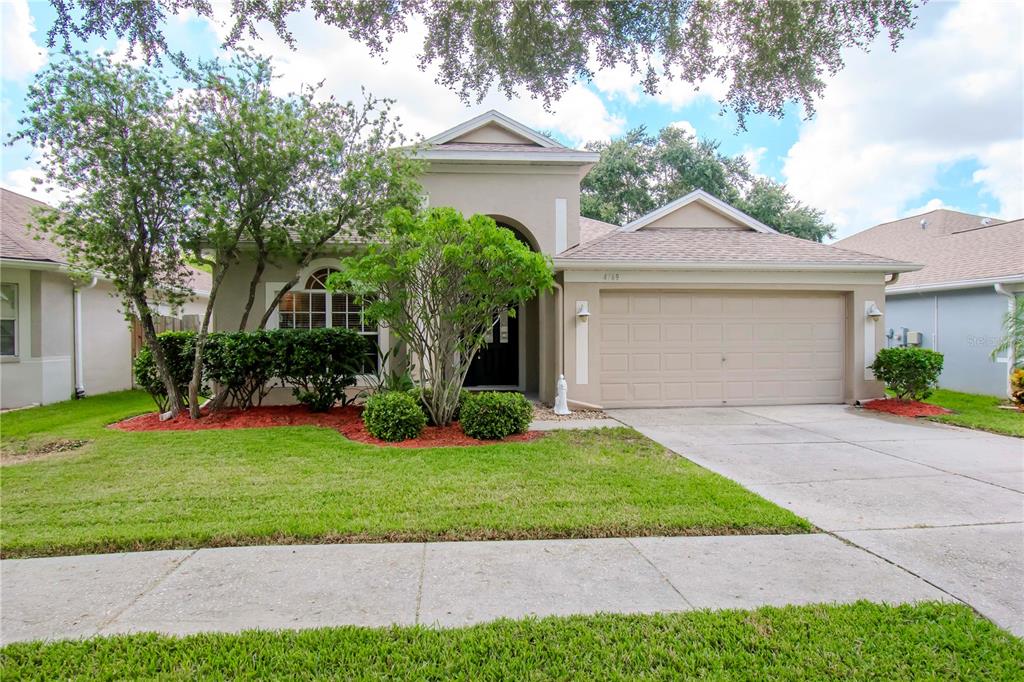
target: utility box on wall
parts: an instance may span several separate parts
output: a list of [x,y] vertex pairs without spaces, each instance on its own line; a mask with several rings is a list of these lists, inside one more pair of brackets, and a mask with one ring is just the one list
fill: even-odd
[[906,345],[911,346],[918,346],[918,347],[922,345],[922,333],[918,331],[908,331],[906,334]]

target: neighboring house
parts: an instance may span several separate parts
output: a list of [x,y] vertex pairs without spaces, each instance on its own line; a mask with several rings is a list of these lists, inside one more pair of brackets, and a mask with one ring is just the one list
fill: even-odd
[[946,356],[939,384],[947,389],[1003,396],[1008,389],[1009,364],[1005,356],[994,361],[990,354],[1001,338],[1004,314],[1013,306],[1014,296],[1024,296],[1024,220],[1004,221],[942,209],[876,226],[840,241],[838,246],[897,259],[908,259],[925,265],[919,271],[903,274],[887,286],[886,326],[887,344],[891,346],[913,345],[937,350]]
[[[76,285],[69,277],[66,259],[57,245],[29,230],[33,207],[47,207],[42,202],[2,188],[0,192],[0,408],[5,409],[67,400],[75,395],[90,395],[132,387],[132,333],[111,283],[100,279]],[[209,275],[196,270],[192,284],[198,295],[181,313],[195,314],[204,310],[209,288]]]
[[[597,153],[570,149],[493,110],[429,139],[421,155],[429,164],[422,182],[429,206],[452,206],[466,214],[484,213],[518,234],[531,248],[554,258],[557,288],[524,304],[516,316],[497,319],[490,343],[473,363],[466,385],[521,390],[552,401],[560,373],[566,376],[570,403],[616,407],[848,402],[882,396],[882,387],[865,368],[884,341],[882,325],[875,321],[884,305],[884,277],[916,266],[782,235],[704,192],[698,190],[622,228],[580,217],[580,181],[599,158]],[[338,258],[327,252],[300,274],[301,288],[287,294],[270,321],[270,327],[348,326],[388,348],[387,329],[368,326],[351,297],[327,292],[321,283]],[[237,328],[254,265],[244,262],[227,273],[214,312],[220,329]],[[258,293],[251,325],[294,270],[270,268]]]

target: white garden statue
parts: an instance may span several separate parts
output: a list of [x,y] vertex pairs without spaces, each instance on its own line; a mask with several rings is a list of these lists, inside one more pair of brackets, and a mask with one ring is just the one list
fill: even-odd
[[556,397],[553,410],[556,415],[566,415],[570,414],[567,404],[567,384],[564,375],[560,375],[557,384]]

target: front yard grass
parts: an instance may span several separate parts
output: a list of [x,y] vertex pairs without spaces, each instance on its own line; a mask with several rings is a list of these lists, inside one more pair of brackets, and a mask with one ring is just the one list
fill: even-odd
[[954,414],[930,417],[935,421],[1017,437],[1024,437],[1024,411],[1000,409],[1000,405],[1006,404],[1006,400],[998,397],[957,392],[938,388],[925,402],[954,410]]
[[433,629],[420,626],[375,629],[351,627],[290,631],[252,631],[239,634],[205,634],[179,638],[145,634],[52,643],[36,642],[10,645],[0,650],[0,669],[6,679],[405,679],[426,680],[583,679],[876,680],[1020,680],[1024,674],[1024,642],[974,614],[967,606],[940,603],[888,606],[861,602],[842,606],[812,606],[628,616],[606,615],[501,621],[459,629]]
[[110,422],[153,409],[147,395],[125,392],[4,414],[0,420],[3,447],[30,451],[56,439],[88,440],[81,449],[4,467],[0,483],[3,505],[0,550],[5,558],[168,548],[274,543],[607,537],[614,536],[808,532],[811,524],[734,483],[673,454],[634,431],[624,428],[554,433],[534,441],[465,448],[408,449],[384,448],[351,442],[333,430],[311,427],[131,433],[104,428]]

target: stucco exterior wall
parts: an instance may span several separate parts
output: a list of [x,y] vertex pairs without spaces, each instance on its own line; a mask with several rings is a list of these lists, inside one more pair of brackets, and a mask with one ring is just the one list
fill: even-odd
[[[599,405],[601,395],[599,357],[601,314],[599,302],[602,290],[643,290],[656,291],[677,290],[788,291],[825,291],[845,293],[847,311],[844,374],[844,398],[846,402],[882,397],[885,387],[866,370],[865,327],[868,323],[864,314],[866,302],[873,301],[883,310],[885,305],[883,275],[874,273],[754,272],[677,271],[671,272],[647,271],[623,272],[571,271],[566,273],[564,288],[565,304],[561,316],[564,326],[564,364],[570,400]],[[576,357],[578,321],[575,306],[577,301],[588,301],[589,311],[586,351],[588,364],[587,383],[579,384]],[[883,347],[885,324],[875,324],[874,347],[867,352]]]
[[101,282],[94,287],[82,291],[82,354],[84,387],[87,395],[92,395],[131,388],[132,384],[131,355],[131,328],[123,313],[120,300],[113,296],[114,289],[109,283]]
[[731,228],[739,230],[748,230],[749,228],[740,224],[734,219],[710,208],[698,202],[692,202],[650,223],[647,227],[664,228]]
[[446,164],[434,163],[421,181],[431,207],[452,206],[467,216],[478,213],[490,215],[498,220],[507,218],[513,226],[525,228],[535,248],[548,255],[556,254],[556,219],[560,199],[565,203],[566,248],[579,243],[579,196],[580,166],[564,166],[464,164]]
[[[6,409],[62,401],[73,397],[75,389],[74,362],[74,313],[73,282],[64,272],[4,264],[2,271],[2,281],[17,283],[19,288],[18,356],[3,358],[0,367],[0,406]],[[82,290],[82,354],[84,387],[88,396],[132,387],[131,362],[131,329],[124,317],[119,299],[110,295],[115,291],[109,282],[99,282],[92,288]]]
[[971,289],[922,293],[888,294],[885,330],[893,329],[893,339],[887,339],[887,346],[901,346],[902,328],[922,333],[922,347],[940,351],[944,356],[944,368],[939,381],[942,387],[959,391],[1004,396],[1007,385],[1007,364],[993,361],[990,356],[1002,335],[1002,320],[1007,308],[1008,298],[997,294],[991,286]]

